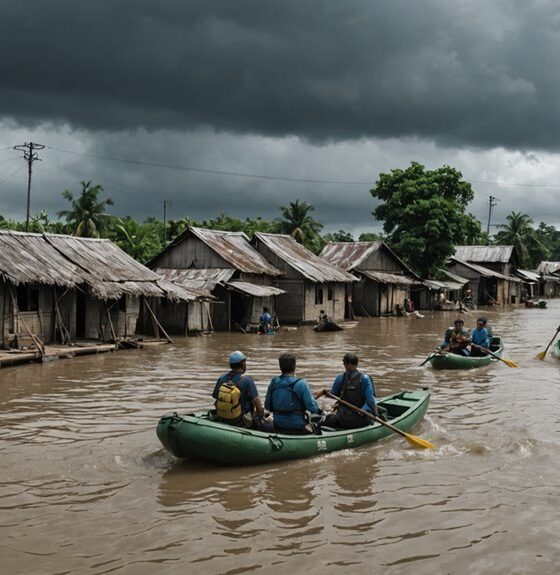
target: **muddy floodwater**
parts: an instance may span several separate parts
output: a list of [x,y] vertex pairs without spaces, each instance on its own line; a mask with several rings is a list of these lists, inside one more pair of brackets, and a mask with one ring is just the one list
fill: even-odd
[[[543,363],[533,358],[547,344],[560,322],[560,301],[552,301],[548,310],[517,308],[484,311],[497,334],[503,335],[507,357],[522,365],[514,370],[502,363],[470,372],[437,372],[419,365],[455,318],[451,313],[426,313],[425,319],[405,318],[369,319],[344,332],[317,334],[307,327],[268,336],[227,334],[176,340],[173,345],[139,351],[126,351],[57,362],[0,369],[0,572],[8,574],[194,574],[219,575],[248,573],[518,574],[560,573],[560,361],[549,354]],[[437,451],[417,451],[397,435],[373,445],[306,460],[262,466],[230,468],[194,460],[178,461],[162,450],[154,431],[160,415],[174,411],[189,412],[208,409],[214,381],[225,370],[226,356],[234,349],[244,350],[261,393],[277,370],[278,354],[293,349],[300,360],[298,372],[317,388],[331,382],[340,369],[343,352],[354,351],[362,358],[360,367],[373,376],[378,396],[429,385],[433,395],[426,419],[411,431],[439,445]],[[477,311],[464,317],[472,328]]]

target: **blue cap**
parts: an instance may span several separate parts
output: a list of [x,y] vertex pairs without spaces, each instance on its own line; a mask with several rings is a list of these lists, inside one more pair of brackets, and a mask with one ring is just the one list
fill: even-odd
[[229,361],[230,365],[239,363],[247,358],[246,357],[241,351],[233,351],[229,356]]

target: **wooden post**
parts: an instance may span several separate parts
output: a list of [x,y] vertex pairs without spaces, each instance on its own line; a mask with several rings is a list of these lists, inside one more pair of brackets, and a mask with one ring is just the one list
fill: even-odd
[[169,343],[173,343],[172,339],[170,337],[165,330],[158,320],[150,306],[147,301],[148,300],[145,300],[145,304],[152,318],[156,324],[162,331],[166,338]]
[[115,348],[117,348],[118,344],[116,335],[111,317],[110,312],[110,308],[107,308],[107,304],[105,303],[106,314],[108,319],[108,323],[110,327],[111,332],[113,339],[114,344],[115,342]]
[[17,301],[14,295],[11,286],[10,291],[12,301],[12,305],[14,310],[18,315],[25,329],[32,340],[35,344],[38,349],[40,356],[43,357],[45,356],[45,348],[44,344],[39,337],[35,336],[30,330],[27,325],[21,313],[17,304]]
[[[56,325],[57,323],[62,337],[62,343],[64,344],[71,345],[71,338],[69,330],[66,327],[63,321],[59,306],[58,304],[59,300],[57,296],[56,288],[54,288],[54,297],[55,311]],[[68,290],[66,290],[63,294],[60,299],[62,299]]]
[[214,332],[214,328],[211,315],[210,306],[210,302],[202,302],[206,309],[207,310],[210,327],[212,332]]

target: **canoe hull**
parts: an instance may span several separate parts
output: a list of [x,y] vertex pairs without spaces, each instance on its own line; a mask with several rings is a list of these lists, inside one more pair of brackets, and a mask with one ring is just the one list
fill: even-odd
[[[465,356],[445,352],[440,354],[434,354],[429,360],[433,369],[440,370],[459,370],[480,368],[499,361],[491,355],[477,357]],[[492,341],[491,349],[496,355],[501,356],[503,352],[503,345],[500,337],[494,337]]]
[[556,358],[560,359],[560,340],[557,340],[552,347],[551,352]]
[[[174,455],[180,458],[188,456],[210,460],[231,465],[251,465],[311,457],[339,450],[357,447],[374,442],[394,433],[386,427],[376,423],[363,428],[337,431],[324,431],[322,435],[308,435],[296,436],[273,433],[268,433],[230,426],[219,422],[211,421],[205,416],[185,415],[172,414],[162,417],[157,427],[157,434],[163,446]],[[379,401],[391,414],[398,416],[391,420],[391,424],[404,431],[410,429],[424,417],[428,406],[430,395],[430,390],[406,391]]]

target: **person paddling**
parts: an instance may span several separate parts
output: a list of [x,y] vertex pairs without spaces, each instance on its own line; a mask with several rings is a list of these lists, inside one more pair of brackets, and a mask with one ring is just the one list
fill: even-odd
[[470,342],[469,332],[464,327],[464,321],[458,317],[454,322],[454,326],[447,329],[444,337],[444,341],[440,346],[441,349],[460,355],[468,356],[469,354],[468,346]]
[[491,338],[488,330],[486,327],[486,319],[481,317],[477,321],[477,327],[471,331],[471,345],[471,350],[470,352],[471,356],[483,356],[488,355],[483,350],[475,346],[480,346],[489,350],[491,343]]
[[[364,373],[358,371],[359,358],[355,354],[346,353],[343,358],[343,363],[345,371],[337,376],[334,381],[331,389],[325,388],[316,393],[316,398],[330,393],[365,411],[379,417],[375,396],[375,391],[371,377]],[[367,416],[361,415],[345,405],[338,405],[333,413],[328,413],[323,424],[329,427],[347,429],[363,427],[373,423]]]

